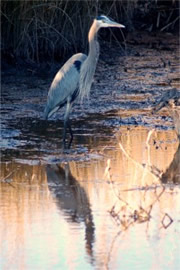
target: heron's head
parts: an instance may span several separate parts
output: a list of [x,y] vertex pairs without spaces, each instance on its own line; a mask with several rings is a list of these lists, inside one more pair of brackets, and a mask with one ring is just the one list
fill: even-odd
[[125,26],[116,22],[111,19],[110,20],[107,16],[103,15],[99,15],[101,16],[96,17],[96,19],[95,19],[98,25],[98,28],[103,28],[112,27],[125,28]]

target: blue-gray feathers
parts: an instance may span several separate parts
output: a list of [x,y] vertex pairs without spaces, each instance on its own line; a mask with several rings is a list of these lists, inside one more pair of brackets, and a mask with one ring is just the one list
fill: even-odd
[[47,103],[44,112],[44,116],[46,119],[55,113],[58,109],[62,107],[67,103],[72,103],[78,95],[79,93],[79,83],[81,64],[85,61],[87,57],[85,54],[80,53],[72,56],[57,73],[52,83],[48,93]]

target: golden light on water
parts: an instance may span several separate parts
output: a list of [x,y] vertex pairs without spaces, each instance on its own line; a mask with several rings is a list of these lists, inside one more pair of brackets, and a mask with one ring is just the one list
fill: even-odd
[[[1,164],[0,203],[1,226],[0,232],[1,236],[0,251],[2,258],[0,265],[2,269],[77,269],[81,266],[85,269],[93,269],[93,264],[99,269],[116,269],[120,266],[124,269],[132,269],[134,257],[139,258],[141,266],[146,264],[150,268],[156,269],[159,264],[161,270],[169,253],[169,269],[174,269],[178,264],[178,237],[179,233],[178,216],[180,212],[179,202],[180,198],[179,187],[170,185],[164,186],[161,180],[161,176],[173,162],[174,156],[178,148],[178,140],[175,132],[171,130],[165,131],[159,131],[142,128],[124,129],[120,130],[107,147],[103,148],[96,140],[96,147],[92,151],[92,158],[86,161],[72,161],[61,164],[53,164],[27,165],[14,162]],[[138,269],[138,260],[136,260],[135,269]]]

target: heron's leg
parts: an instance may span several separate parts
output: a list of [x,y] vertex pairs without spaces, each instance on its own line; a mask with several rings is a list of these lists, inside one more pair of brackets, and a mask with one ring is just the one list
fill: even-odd
[[68,148],[70,148],[73,138],[73,133],[71,127],[70,121],[69,119],[67,124],[69,129],[71,139],[70,137],[70,140],[68,146]]
[[69,115],[71,110],[72,104],[68,101],[67,100],[66,113],[65,111],[64,122],[64,126],[63,139],[64,147],[65,145],[66,135],[67,127],[68,127],[70,132],[71,138],[71,143],[73,139],[73,135],[71,127],[69,120]]
[[68,120],[68,126],[71,137],[72,138],[73,138],[73,134],[70,122],[70,120]]

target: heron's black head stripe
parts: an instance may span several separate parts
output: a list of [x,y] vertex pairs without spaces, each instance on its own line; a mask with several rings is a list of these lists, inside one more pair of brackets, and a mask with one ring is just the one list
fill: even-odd
[[98,17],[97,15],[96,20],[101,20],[105,19],[105,16],[101,15],[99,16]]
[[74,63],[74,65],[79,73],[80,70],[81,64],[81,61],[76,60]]

